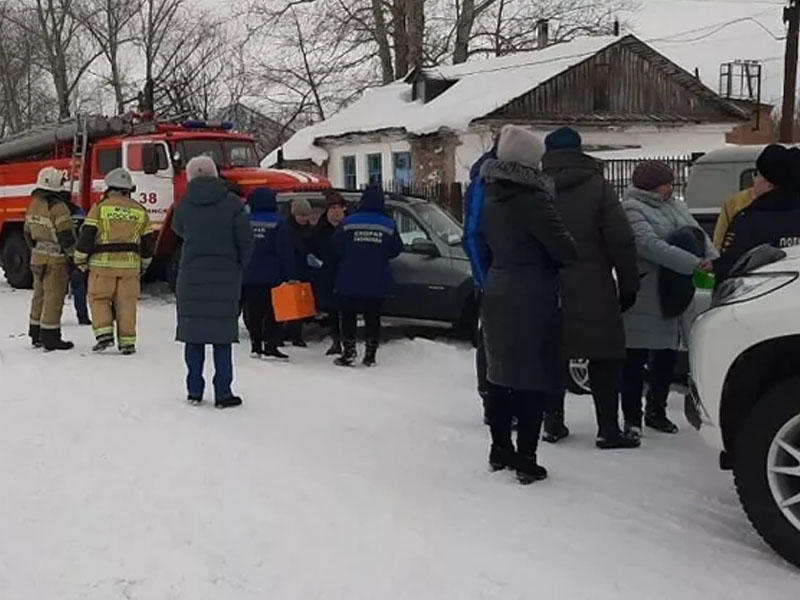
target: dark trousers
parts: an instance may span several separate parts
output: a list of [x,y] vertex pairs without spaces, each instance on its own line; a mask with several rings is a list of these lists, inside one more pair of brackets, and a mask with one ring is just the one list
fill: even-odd
[[70,287],[73,298],[74,307],[79,321],[89,321],[89,313],[87,305],[87,280],[88,274],[78,269],[72,269],[69,276]]
[[490,383],[488,397],[488,413],[493,446],[508,448],[513,447],[511,436],[513,416],[517,415],[517,451],[523,458],[530,458],[535,457],[547,398],[547,394],[543,392],[511,389]]
[[[224,399],[232,396],[231,388],[233,377],[232,350],[231,344],[213,344],[213,356],[215,372],[213,380],[215,399]],[[186,344],[184,355],[188,372],[186,382],[189,396],[202,398],[205,387],[205,382],[203,374],[205,359],[205,344]]]
[[598,436],[607,439],[613,439],[619,435],[619,392],[621,384],[624,361],[620,360],[602,360],[594,359],[589,361],[589,374],[598,427]]
[[342,339],[347,342],[354,342],[357,338],[357,320],[359,314],[363,315],[365,326],[365,337],[367,342],[378,343],[380,339],[381,325],[381,316],[382,300],[378,299],[354,298],[343,298],[341,304],[341,327]]
[[279,332],[278,325],[275,319],[271,295],[271,288],[267,286],[248,286],[243,286],[243,309],[244,321],[250,335],[253,351],[262,351],[265,344],[269,348],[277,347],[279,340]]
[[329,331],[329,334],[335,342],[341,339],[341,315],[339,310],[329,310],[325,321]]
[[642,400],[645,378],[644,366],[649,366],[647,405],[647,413],[657,413],[665,411],[677,359],[677,351],[668,349],[650,351],[646,349],[628,349],[624,368],[623,379],[622,405],[625,422],[630,425],[640,426],[642,421]]
[[487,409],[487,401],[489,390],[489,383],[487,379],[487,360],[482,328],[479,325],[477,336],[476,359],[476,370],[478,394],[483,399],[484,412],[484,416],[488,418]]

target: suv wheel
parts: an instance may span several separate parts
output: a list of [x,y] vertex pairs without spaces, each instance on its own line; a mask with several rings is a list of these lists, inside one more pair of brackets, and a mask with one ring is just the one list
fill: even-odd
[[582,395],[591,394],[591,389],[589,375],[589,359],[573,359],[569,361],[567,371],[567,388],[570,393]]
[[759,534],[774,550],[788,561],[800,568],[800,378],[794,378],[780,383],[763,395],[741,427],[738,433],[734,466],[734,474],[738,494],[748,517]]
[[29,267],[30,259],[30,252],[21,232],[14,231],[9,234],[2,248],[2,263],[4,270],[6,279],[13,288],[22,289],[32,288],[33,282],[33,278]]

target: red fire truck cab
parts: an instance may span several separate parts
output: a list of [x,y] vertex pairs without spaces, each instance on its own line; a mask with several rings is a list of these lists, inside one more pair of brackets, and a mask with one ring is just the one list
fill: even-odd
[[251,136],[234,132],[231,124],[188,121],[179,124],[153,122],[129,115],[115,118],[92,117],[0,140],[0,255],[7,280],[14,287],[30,287],[31,277],[28,265],[29,252],[22,235],[24,216],[39,170],[45,166],[54,166],[63,170],[65,177],[64,189],[71,192],[74,203],[85,210],[100,200],[105,189],[104,177],[112,169],[123,166],[131,172],[136,186],[135,199],[146,207],[154,227],[161,230],[157,254],[166,264],[177,245],[167,226],[173,204],[181,198],[186,188],[185,164],[198,154],[212,156],[226,179],[235,185],[244,196],[256,187],[267,186],[280,193],[328,189],[331,185],[324,177],[295,171],[260,168],[254,140]]

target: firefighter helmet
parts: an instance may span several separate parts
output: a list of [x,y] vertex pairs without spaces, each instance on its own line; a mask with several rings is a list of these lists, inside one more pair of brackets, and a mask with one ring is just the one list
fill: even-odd
[[49,166],[41,169],[38,174],[36,186],[34,191],[43,191],[57,193],[64,191],[63,185],[65,178],[64,173],[55,167]]
[[113,189],[131,192],[135,191],[136,187],[133,182],[132,176],[127,169],[119,167],[112,170],[105,177],[105,183],[108,189]]

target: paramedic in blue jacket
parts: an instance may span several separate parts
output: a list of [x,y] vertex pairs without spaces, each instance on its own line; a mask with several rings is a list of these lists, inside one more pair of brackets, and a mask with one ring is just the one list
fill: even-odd
[[345,218],[334,234],[333,244],[339,263],[335,289],[341,311],[343,355],[334,362],[340,366],[351,366],[357,357],[356,346],[357,320],[359,313],[365,318],[366,350],[363,365],[374,366],[380,337],[380,322],[382,303],[392,294],[394,285],[390,261],[399,255],[403,248],[396,224],[384,211],[385,199],[381,188],[372,186],[365,190],[356,213]]
[[292,248],[283,241],[282,229],[287,226],[284,218],[279,214],[276,193],[267,187],[255,188],[248,196],[247,203],[250,213],[250,223],[254,236],[254,250],[252,258],[243,274],[243,305],[244,321],[250,335],[253,358],[269,357],[283,359],[289,358],[279,350],[280,326],[276,323],[271,296],[271,289],[288,280],[294,279]]
[[[472,166],[470,170],[470,182],[465,193],[463,209],[464,221],[464,230],[462,238],[462,245],[470,261],[476,294],[476,299],[479,304],[491,263],[491,251],[485,239],[481,223],[484,198],[484,184],[480,177],[480,170],[485,161],[496,157],[495,146],[492,149],[481,156]],[[483,401],[484,407],[484,422],[488,421],[486,414],[486,399],[488,395],[488,385],[486,377],[486,355],[483,343],[483,337],[479,327],[476,337],[476,370],[478,386],[478,392]]]

